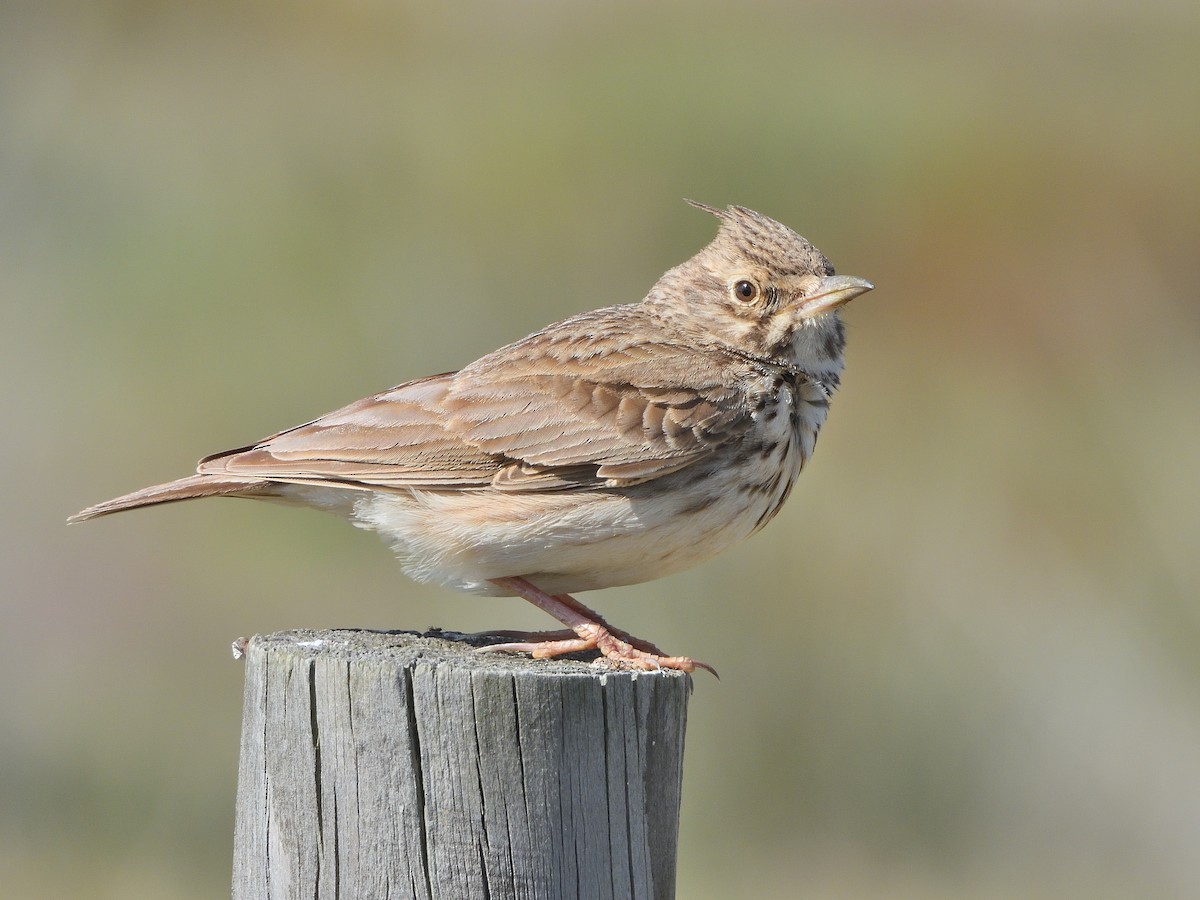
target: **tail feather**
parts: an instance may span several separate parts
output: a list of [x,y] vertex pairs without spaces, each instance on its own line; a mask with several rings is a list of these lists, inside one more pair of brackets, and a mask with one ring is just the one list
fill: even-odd
[[271,483],[265,480],[245,478],[239,479],[207,475],[194,475],[167,483],[145,488],[89,507],[70,517],[67,521],[72,524],[132,508],[180,501],[194,498],[216,496],[261,496],[264,487]]

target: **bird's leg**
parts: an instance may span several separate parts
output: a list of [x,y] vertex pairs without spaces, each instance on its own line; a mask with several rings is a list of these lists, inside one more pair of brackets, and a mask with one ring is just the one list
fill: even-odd
[[[583,616],[604,627],[615,637],[628,643],[637,649],[656,656],[666,656],[664,652],[651,642],[639,638],[610,624],[598,613],[568,594],[556,594],[554,598]],[[510,642],[533,643],[547,643],[574,639],[576,635],[572,629],[550,631],[491,630],[470,635],[479,638],[488,637],[503,638]]]
[[656,656],[665,656],[664,652],[652,643],[634,636],[623,630],[610,625],[601,615],[568,594],[558,594],[554,598],[576,612],[608,630],[611,635],[630,644],[637,649]]
[[551,595],[520,576],[492,579],[493,583],[522,597],[570,628],[579,637],[572,639],[497,644],[479,649],[528,652],[535,658],[546,658],[593,649],[599,650],[605,658],[617,664],[648,670],[671,668],[690,672],[699,667],[716,674],[712,667],[687,657],[666,657],[651,644],[633,638],[625,632],[611,629],[601,617],[568,595]]

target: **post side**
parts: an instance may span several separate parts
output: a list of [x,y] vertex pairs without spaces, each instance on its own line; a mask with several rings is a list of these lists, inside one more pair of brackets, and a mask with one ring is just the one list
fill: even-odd
[[383,897],[420,900],[622,898],[673,898],[689,676],[676,672],[638,673],[606,670],[574,661],[536,661],[505,654],[480,654],[466,644],[408,634],[337,631],[281,633],[253,638],[248,644],[235,834],[233,899]]

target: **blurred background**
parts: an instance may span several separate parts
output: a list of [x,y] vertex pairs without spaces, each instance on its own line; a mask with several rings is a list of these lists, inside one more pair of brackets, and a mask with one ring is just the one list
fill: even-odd
[[544,618],[520,601],[475,599],[411,583],[374,538],[316,513],[224,500],[161,508],[66,529],[64,517],[89,503],[190,472],[198,456],[241,444],[409,378],[450,369],[574,311],[640,298],[659,274],[708,242],[716,223],[680,200],[747,204],[796,228],[847,272],[879,286],[848,309],[848,373],[815,457],[783,512],[761,535],[697,570],[649,584],[584,596],[620,626],[716,665],[723,680],[700,676],[692,699],[679,868],[680,898],[1194,897],[1200,880],[1200,480],[1195,459],[1200,437],[1200,7],[1193,2],[840,2],[514,3],[6,2],[0,6],[0,374],[4,384],[0,694],[0,867],[9,897],[203,898],[228,892],[242,676],[227,647],[236,636],[294,627],[544,627]]

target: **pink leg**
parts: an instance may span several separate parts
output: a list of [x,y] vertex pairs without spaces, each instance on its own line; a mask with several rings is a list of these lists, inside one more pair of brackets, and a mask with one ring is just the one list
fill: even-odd
[[[568,594],[560,594],[553,597],[578,613],[607,629],[611,635],[630,644],[638,649],[657,656],[666,656],[664,652],[655,645],[611,625],[597,613]],[[485,635],[503,638],[513,642],[548,644],[552,642],[576,639],[576,633],[570,629],[547,631],[492,630],[486,632],[481,632],[479,636]]]
[[650,670],[669,668],[690,672],[699,667],[716,674],[712,667],[687,657],[666,657],[654,645],[636,639],[624,632],[610,628],[602,618],[569,595],[549,595],[523,577],[492,578],[492,582],[522,597],[570,628],[579,637],[572,639],[497,644],[480,649],[528,652],[535,658],[546,658],[593,649],[599,650],[604,657],[620,665]]

